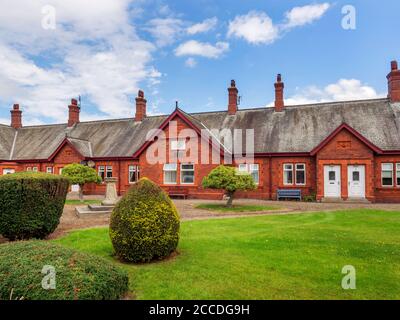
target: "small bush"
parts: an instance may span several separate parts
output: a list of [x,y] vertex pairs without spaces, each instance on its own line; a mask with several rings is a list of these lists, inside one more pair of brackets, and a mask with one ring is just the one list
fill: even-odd
[[166,193],[158,186],[149,180],[144,178],[130,188],[123,198],[119,201],[112,213],[110,225],[110,236],[115,252],[120,259],[131,262],[146,262],[155,259],[161,259],[169,255],[176,249],[179,239],[179,216],[174,205]]
[[42,239],[54,231],[58,225],[63,209],[69,185],[69,180],[60,176],[42,173],[30,173],[24,172],[6,175],[0,177],[0,234],[11,240],[18,240],[34,238]]
[[317,193],[313,192],[311,194],[303,196],[303,201],[306,202],[316,202],[316,194]]
[[[126,272],[116,267],[111,263],[103,259],[44,241],[28,241],[26,242],[17,242],[0,245],[0,300],[18,299],[33,300],[108,300],[120,298],[128,289],[128,276]],[[55,289],[43,289],[42,284],[43,279],[49,272],[42,272],[44,266],[53,266],[55,270]]]

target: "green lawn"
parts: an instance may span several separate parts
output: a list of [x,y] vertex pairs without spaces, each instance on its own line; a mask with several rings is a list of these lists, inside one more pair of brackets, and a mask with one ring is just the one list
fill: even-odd
[[[400,212],[392,212],[365,210],[355,210],[330,213],[317,213],[193,221],[182,222],[179,253],[176,258],[146,265],[122,265],[130,273],[130,288],[136,298],[141,299],[394,299],[400,299]],[[108,235],[108,229],[102,228],[74,232],[65,237],[56,241],[64,245],[105,257],[113,261],[111,244]],[[341,289],[342,269],[344,265],[354,265],[357,273],[357,290],[345,290]]]
[[248,212],[267,211],[276,210],[280,209],[280,208],[276,206],[254,205],[234,205],[231,207],[227,207],[226,205],[222,204],[200,204],[195,206],[196,208],[208,210],[212,211],[229,212]]
[[94,204],[98,204],[100,205],[102,200],[85,200],[82,202],[79,200],[66,200],[65,204],[68,205],[85,205]]

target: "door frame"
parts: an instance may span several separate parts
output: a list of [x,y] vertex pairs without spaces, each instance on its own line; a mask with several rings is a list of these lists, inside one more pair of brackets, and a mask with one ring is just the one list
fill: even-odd
[[[324,184],[324,197],[327,198],[341,198],[342,196],[341,183],[341,176],[342,178],[341,169],[341,165],[333,164],[325,164],[323,167],[323,174],[324,180],[323,178]],[[329,172],[329,168],[333,168],[331,167],[335,168],[337,185],[338,190],[338,194],[336,195],[337,196],[327,195],[327,186],[328,180],[327,173]]]
[[[348,183],[348,197],[351,198],[365,198],[366,196],[366,166],[362,164],[362,165],[349,164],[347,167]],[[350,178],[351,180],[353,171],[351,171],[352,168],[356,168],[354,167],[361,167],[363,172],[363,174],[360,173],[360,183],[362,179],[362,195],[352,195],[351,193],[351,189],[350,187],[351,183]]]

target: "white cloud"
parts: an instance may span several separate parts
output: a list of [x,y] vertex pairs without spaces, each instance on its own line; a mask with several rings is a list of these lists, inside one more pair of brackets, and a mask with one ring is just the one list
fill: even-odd
[[[24,112],[24,123],[36,123],[39,119],[47,119],[52,122],[65,122],[67,118],[67,106],[71,98],[82,94],[89,103],[96,106],[99,113],[109,117],[118,117],[133,113],[132,96],[136,94],[139,86],[144,81],[157,84],[161,75],[151,64],[154,47],[151,43],[141,40],[130,20],[132,0],[100,0],[83,2],[79,0],[53,0],[52,4],[56,10],[56,30],[46,30],[41,28],[42,6],[48,4],[47,0],[30,1],[26,0],[15,1],[3,0],[0,15],[0,100],[8,109],[13,102],[22,104]],[[86,119],[91,115],[85,115]]]
[[190,40],[180,45],[175,51],[175,56],[200,56],[208,58],[218,58],[227,51],[229,50],[229,43],[223,42],[218,42],[214,45],[209,43],[205,43],[199,42],[195,40]]
[[234,37],[243,39],[252,44],[271,44],[283,35],[284,32],[292,28],[302,26],[314,22],[322,17],[330,7],[330,3],[323,3],[321,4],[315,4],[299,7],[295,7],[285,13],[285,22],[278,24],[274,23],[267,13],[259,11],[251,11],[245,15],[236,16],[233,21],[230,21],[228,31],[228,37]]
[[[347,101],[369,99],[381,98],[385,97],[385,94],[380,94],[372,87],[362,83],[360,80],[354,79],[339,79],[336,83],[330,84],[324,87],[311,86],[304,88],[296,88],[296,94],[284,100],[286,105],[297,105],[338,101]],[[273,106],[272,102],[267,106]]]
[[158,18],[150,20],[145,30],[147,31],[155,38],[157,46],[161,47],[173,44],[182,34],[184,29],[183,27],[184,23],[182,20],[174,18]]
[[269,44],[273,42],[278,38],[279,34],[278,28],[274,25],[272,20],[267,14],[263,12],[252,11],[247,14],[240,16],[236,16],[234,20],[229,23],[228,33],[228,37],[233,37],[242,38],[249,42],[253,44]]
[[193,58],[192,57],[188,58],[185,62],[185,65],[190,68],[194,68],[197,64],[197,61]]
[[192,25],[191,27],[187,28],[187,33],[191,35],[197,34],[200,33],[204,33],[209,31],[215,28],[218,22],[218,20],[216,17],[212,17],[214,18],[207,19],[200,23]]
[[290,28],[300,26],[311,23],[321,18],[326,12],[330,7],[330,3],[324,3],[320,4],[307,5],[302,7],[295,7],[289,11],[285,13],[286,21],[285,28]]

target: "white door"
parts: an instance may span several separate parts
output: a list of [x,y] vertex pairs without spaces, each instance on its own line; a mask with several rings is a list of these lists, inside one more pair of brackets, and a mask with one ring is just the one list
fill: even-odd
[[336,165],[329,166],[329,165],[324,167],[324,196],[327,197],[337,197],[335,198],[341,197],[341,191],[340,180],[341,182],[340,166]]
[[354,165],[349,165],[348,168],[348,196],[350,197],[361,198],[365,198],[365,166],[359,165],[360,166]]
[[3,175],[11,174],[15,173],[15,169],[3,169]]

